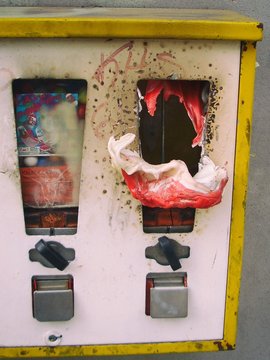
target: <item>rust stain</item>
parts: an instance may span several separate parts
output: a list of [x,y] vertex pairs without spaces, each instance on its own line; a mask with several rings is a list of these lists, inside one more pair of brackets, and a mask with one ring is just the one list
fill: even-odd
[[26,356],[30,353],[29,352],[25,350],[21,350],[23,351],[20,351],[19,355],[22,356]]
[[248,42],[244,41],[242,43],[242,51],[247,51],[248,49],[247,43]]
[[215,341],[214,343],[217,347],[219,351],[234,350],[235,348],[235,344],[232,345],[225,341]]
[[203,344],[202,344],[198,342],[197,343],[196,341],[195,346],[198,350],[201,350],[203,348]]
[[246,120],[246,128],[245,132],[248,144],[250,144],[250,135],[251,127],[250,120],[248,117]]

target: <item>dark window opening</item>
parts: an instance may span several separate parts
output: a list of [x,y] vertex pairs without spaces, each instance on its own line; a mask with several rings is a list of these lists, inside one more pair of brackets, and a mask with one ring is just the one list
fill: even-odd
[[[154,114],[150,115],[145,101],[141,98],[139,115],[140,123],[139,131],[141,151],[143,159],[151,164],[157,164],[169,162],[174,159],[178,159],[185,162],[192,176],[196,174],[198,170],[198,165],[201,154],[201,146],[192,147],[192,143],[197,134],[191,120],[188,115],[186,108],[179,100],[178,96],[172,94],[165,101],[164,96],[164,90],[161,90],[156,100],[156,106]],[[157,208],[152,208],[143,206],[143,231],[149,233],[153,233],[192,232],[194,224],[195,209],[189,208],[182,209],[178,208],[167,209]],[[147,80],[138,81],[138,88],[142,96],[145,96],[148,82]],[[209,91],[209,83],[204,81],[199,81],[202,89]],[[166,83],[171,82],[181,81],[182,80],[166,80]],[[182,81],[183,87],[187,81]]]
[[85,80],[29,79],[18,79],[13,81],[13,92],[20,176],[26,233],[30,235],[40,234],[44,235],[73,234],[77,232],[77,226],[79,206],[79,196],[82,150],[85,113],[87,84]]

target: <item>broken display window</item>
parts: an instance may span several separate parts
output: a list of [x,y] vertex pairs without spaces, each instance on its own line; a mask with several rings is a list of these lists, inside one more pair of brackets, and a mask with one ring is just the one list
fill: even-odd
[[13,81],[13,91],[20,176],[26,233],[30,235],[35,234],[51,235],[60,234],[73,234],[77,232],[77,225],[79,205],[79,195],[83,134],[84,127],[87,84],[85,80],[30,79],[18,79]]
[[[151,164],[155,165],[169,162],[175,159],[179,159],[185,162],[190,173],[193,177],[198,171],[198,166],[201,156],[202,146],[202,141],[204,125],[204,117],[206,113],[208,104],[208,97],[210,84],[206,81],[168,80],[142,80],[138,82],[139,106],[139,117],[140,123],[139,130],[141,153],[144,160]],[[195,208],[171,208],[167,209],[154,207],[142,206],[143,218],[143,230],[148,233],[159,232],[165,233],[180,232],[192,232],[194,224]]]

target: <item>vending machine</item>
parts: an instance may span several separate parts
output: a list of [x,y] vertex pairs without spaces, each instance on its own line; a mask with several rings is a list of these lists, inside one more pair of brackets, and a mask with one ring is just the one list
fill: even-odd
[[0,181],[1,205],[0,265],[2,290],[0,296],[0,357],[41,357],[173,353],[200,351],[230,350],[235,348],[243,243],[245,204],[247,185],[252,107],[257,41],[262,39],[262,23],[230,11],[219,10],[72,8],[5,8],[0,11]]

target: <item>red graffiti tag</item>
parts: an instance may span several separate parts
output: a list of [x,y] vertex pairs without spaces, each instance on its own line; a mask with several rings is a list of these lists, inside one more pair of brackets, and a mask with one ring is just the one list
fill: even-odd
[[140,70],[146,67],[147,65],[146,60],[147,52],[148,50],[146,46],[144,46],[144,51],[141,57],[139,64],[134,65],[130,65],[131,62],[133,57],[133,53],[132,50],[129,50],[129,52],[127,60],[125,67],[125,75],[127,75],[128,71],[133,70]]
[[111,86],[113,86],[116,80],[119,73],[119,66],[118,62],[115,58],[123,51],[126,49],[131,50],[133,46],[133,42],[129,41],[117,49],[110,55],[106,58],[105,58],[103,52],[101,55],[101,63],[98,67],[93,77],[101,84],[104,82],[104,71],[107,66],[111,63],[114,63],[115,67],[115,73],[112,81],[110,85]]
[[167,52],[165,52],[157,54],[157,59],[158,59],[165,62],[169,63],[179,68],[182,68],[181,65],[180,65],[173,60],[174,59],[173,55]]

